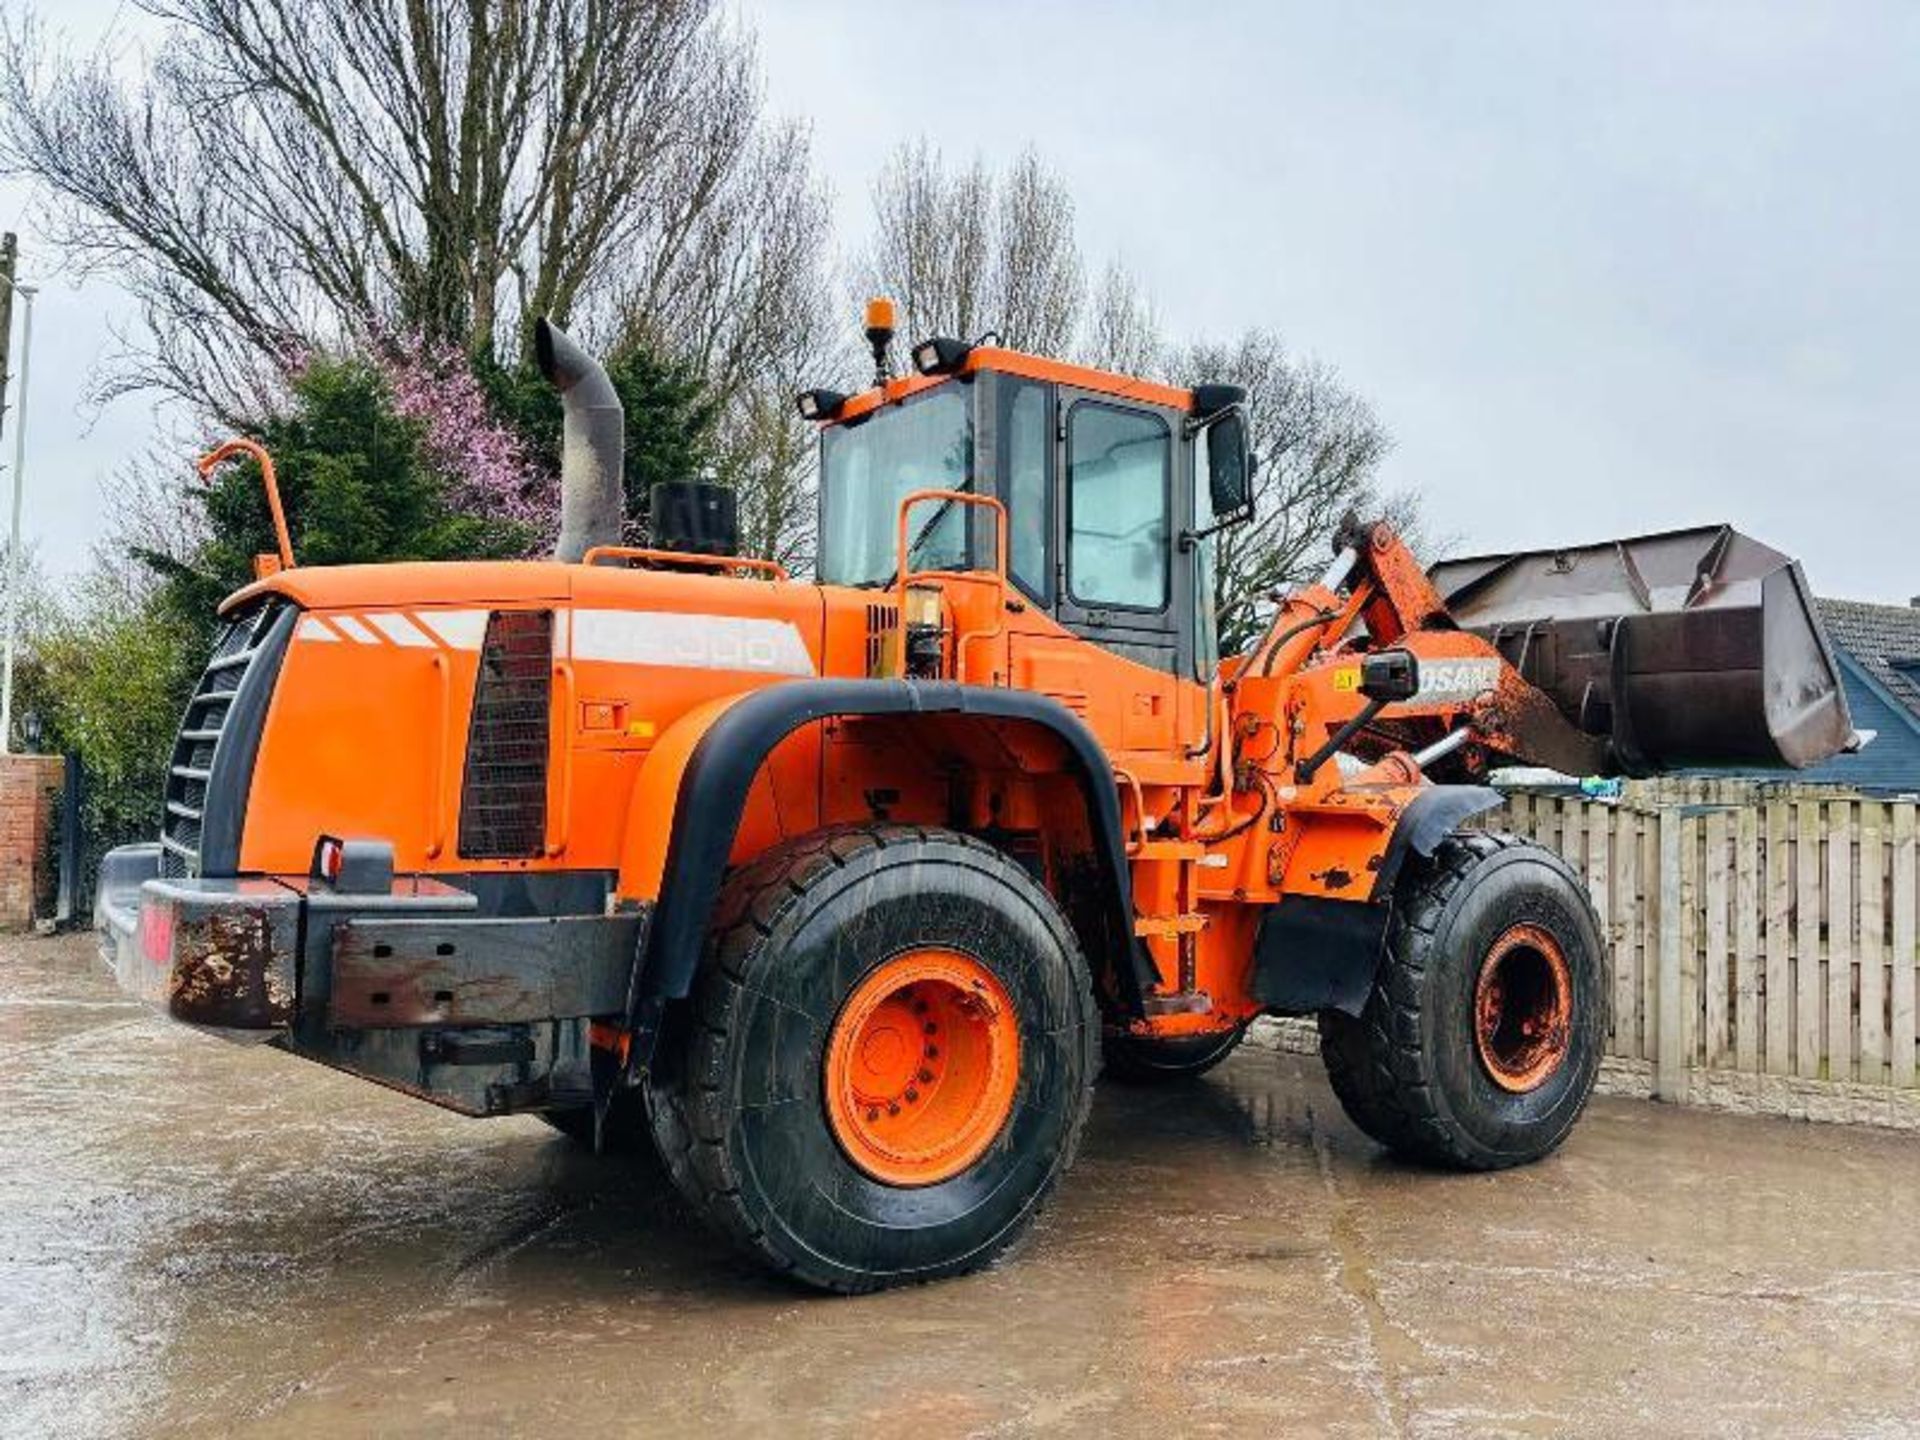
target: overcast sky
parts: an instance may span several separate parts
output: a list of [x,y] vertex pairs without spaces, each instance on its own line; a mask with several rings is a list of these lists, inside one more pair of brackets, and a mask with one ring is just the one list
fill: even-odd
[[[1915,454],[1920,430],[1920,5],[1398,6],[953,3],[903,6],[787,0],[741,7],[757,32],[772,108],[813,120],[818,163],[834,190],[843,244],[860,239],[871,177],[899,139],[924,132],[953,159],[1006,160],[1031,141],[1074,192],[1090,269],[1117,253],[1147,285],[1170,334],[1223,336],[1258,323],[1334,363],[1372,401],[1397,441],[1386,480],[1421,492],[1437,526],[1480,550],[1549,544],[1725,520],[1801,557],[1821,593],[1898,601],[1920,592]],[[42,301],[34,359],[28,523],[51,570],[77,567],[98,519],[97,479],[152,432],[151,407],[125,400],[96,416],[75,409],[74,388],[111,347],[107,322],[125,308],[111,291],[54,284]],[[65,0],[56,8],[76,36],[98,34],[121,9],[117,0]],[[0,184],[0,224],[19,226],[23,192]]]

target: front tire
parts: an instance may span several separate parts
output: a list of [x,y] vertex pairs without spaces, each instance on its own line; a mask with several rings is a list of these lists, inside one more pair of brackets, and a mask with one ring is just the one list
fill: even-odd
[[1321,1050],[1331,1085],[1351,1119],[1371,1137],[1408,1159],[1449,1168],[1487,1171],[1537,1161],[1558,1147],[1583,1111],[1597,1078],[1605,1024],[1601,930],[1585,889],[1560,856],[1510,836],[1475,833],[1446,838],[1429,861],[1410,861],[1398,887],[1387,948],[1372,992],[1359,1018],[1331,1011],[1320,1014]]
[[853,1293],[967,1272],[988,1263],[1020,1235],[1075,1154],[1098,1070],[1099,1023],[1087,970],[1068,924],[1049,895],[1009,858],[976,840],[946,831],[880,826],[819,832],[776,848],[732,877],[724,888],[685,1026],[647,1085],[652,1130],[673,1181],[694,1208],[751,1255],[813,1287]]

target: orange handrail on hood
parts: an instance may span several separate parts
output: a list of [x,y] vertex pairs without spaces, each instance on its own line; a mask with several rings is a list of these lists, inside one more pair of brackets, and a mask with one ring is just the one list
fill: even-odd
[[260,465],[276,538],[280,568],[294,569],[295,561],[273,462],[267,449],[257,442],[243,438],[234,438],[224,442],[196,460],[196,470],[204,480],[210,480],[212,472],[223,462],[237,455],[244,454],[254,458]]

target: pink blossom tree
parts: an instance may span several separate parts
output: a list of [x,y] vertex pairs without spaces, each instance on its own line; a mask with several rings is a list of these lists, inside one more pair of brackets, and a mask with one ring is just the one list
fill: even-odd
[[467,356],[456,345],[430,342],[416,334],[385,338],[376,348],[397,415],[423,424],[423,457],[447,482],[450,500],[458,507],[502,519],[524,529],[528,536],[528,555],[549,549],[556,533],[558,510],[558,477],[530,455],[520,436],[493,416]]

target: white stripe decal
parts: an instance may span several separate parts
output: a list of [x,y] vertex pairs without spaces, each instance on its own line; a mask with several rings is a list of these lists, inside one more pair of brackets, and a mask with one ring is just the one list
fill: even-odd
[[482,647],[489,614],[486,610],[417,611],[412,617],[414,623],[449,648],[457,650],[476,651]]
[[404,615],[390,612],[368,614],[366,619],[396,644],[411,647],[433,647],[436,643],[435,639],[424,632]]
[[618,610],[575,610],[573,617],[573,659],[790,675],[812,675],[816,669],[798,628],[792,622],[737,616]]
[[346,614],[334,614],[329,617],[334,625],[350,639],[360,643],[371,644],[379,644],[378,637],[356,618]]
[[296,631],[296,639],[334,643],[338,643],[339,637],[318,619],[312,616],[303,616]]

